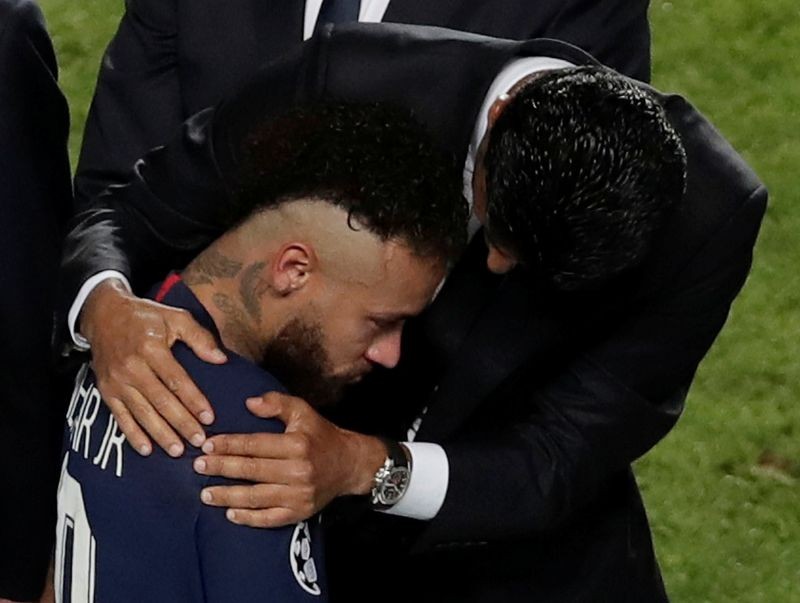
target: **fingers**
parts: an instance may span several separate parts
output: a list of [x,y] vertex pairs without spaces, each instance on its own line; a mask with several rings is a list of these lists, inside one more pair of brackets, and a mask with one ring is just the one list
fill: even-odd
[[126,437],[130,445],[142,456],[148,456],[152,451],[152,443],[145,433],[139,426],[123,402],[117,398],[111,397],[103,397],[116,420],[120,429]]
[[217,344],[211,333],[202,327],[187,313],[178,313],[168,321],[173,339],[168,343],[172,345],[178,339],[184,342],[198,357],[207,362],[217,364],[221,364],[227,361],[227,357]]
[[312,516],[316,511],[312,500],[297,495],[297,490],[279,485],[268,485],[259,484],[250,486],[209,487],[202,491],[201,498],[205,504],[218,507],[230,507],[226,512],[226,517],[233,523],[255,527],[278,527],[304,520]]
[[173,457],[182,454],[184,447],[181,437],[198,447],[206,440],[201,422],[208,425],[214,421],[213,411],[208,401],[172,354],[171,344],[185,336],[199,348],[217,348],[212,336],[196,323],[186,310],[172,308],[126,294],[95,299],[92,327],[92,362],[100,392],[105,400],[116,400],[110,407],[132,445],[142,454],[152,450],[152,439]]
[[[183,451],[182,436],[196,446],[200,446],[205,440],[205,434],[202,427],[192,415],[155,374],[144,360],[136,358],[127,362],[123,372],[112,370],[109,375],[98,374],[97,385],[104,400],[116,400],[115,404],[108,403],[111,410],[132,445],[141,453],[144,445],[149,444],[149,440],[141,433],[142,429],[148,434],[166,451],[173,456],[180,455]],[[182,373],[186,381],[190,380],[168,350],[162,358],[162,362],[171,370]],[[132,426],[133,421],[139,426]]]
[[248,398],[246,404],[251,413],[261,418],[276,418],[282,420],[287,427],[287,432],[297,422],[305,418],[316,416],[315,410],[303,399],[279,392],[272,391],[258,397]]
[[265,484],[254,484],[256,485],[226,486],[216,486],[203,489],[201,493],[201,498],[204,503],[210,506],[255,509],[264,509],[278,507],[287,507],[293,503],[296,497],[292,490],[285,485]]
[[261,418],[273,418],[286,409],[295,398],[287,394],[272,391],[266,393],[261,396],[254,397],[246,399],[246,405],[251,413]]
[[155,407],[136,389],[128,387],[125,394],[124,404],[137,424],[168,454],[173,457],[177,457],[183,454],[184,447],[181,439]]
[[[159,348],[151,351],[146,359],[156,378],[147,382],[149,388],[141,392],[158,407],[157,401],[164,405],[167,412],[161,413],[181,435],[197,447],[205,441],[203,430],[197,419],[205,425],[213,424],[214,416],[211,405],[184,369],[176,360],[170,350],[165,348]],[[201,439],[197,440],[198,435]]]
[[248,457],[256,457],[270,459],[307,458],[309,451],[309,438],[302,434],[264,433],[258,434],[225,434],[212,437],[201,447],[206,454]]
[[[111,384],[107,381],[98,379],[98,389],[114,415],[121,429],[133,447],[141,454],[149,454],[151,450],[151,442],[144,432],[149,433],[163,449],[173,456],[182,454],[183,448],[181,436],[199,448],[205,441],[205,433],[202,427],[185,407],[146,366],[142,365],[136,379],[124,380],[129,383],[136,382],[138,386]],[[177,365],[168,352],[171,362]]]
[[261,482],[267,485],[293,485],[301,487],[310,484],[313,473],[310,463],[304,461],[277,459],[258,459],[249,457],[227,456],[204,456],[196,459],[193,465],[196,472],[205,475],[211,475],[253,482]]
[[[196,322],[186,310],[175,310],[164,315],[167,330],[166,345],[155,345],[152,350],[143,350],[143,355],[163,383],[199,421],[208,426],[214,421],[213,409],[207,399],[180,365],[175,360],[167,346],[171,348],[175,341],[180,340],[190,347],[197,356],[206,361],[218,364],[227,361],[225,354],[219,348],[213,336]],[[188,438],[182,427],[189,429],[189,425],[173,425],[181,434]]]
[[240,509],[227,509],[226,516],[229,521],[238,525],[260,528],[275,528],[295,524],[306,519],[312,515],[305,516],[295,512],[291,509],[281,508],[273,508],[269,509],[256,510]]
[[338,462],[344,432],[318,415],[304,400],[283,394],[271,393],[248,401],[248,405],[255,414],[263,418],[278,417],[286,422],[286,433],[226,434],[211,437],[202,448],[207,455],[195,460],[195,470],[201,474],[254,482],[254,486],[216,486],[205,489],[202,494],[203,501],[212,505],[229,507],[229,518],[238,523],[260,527],[283,525],[310,517],[338,495],[354,464]]
[[[197,447],[201,446],[206,438],[203,428],[189,411],[176,396],[165,387],[163,383],[155,377],[139,386],[141,395],[139,398],[143,403],[151,406],[170,428],[170,433],[179,435],[174,437],[169,436],[169,445],[181,444],[181,437]],[[147,430],[148,425],[141,425]],[[156,434],[151,434],[158,441]]]

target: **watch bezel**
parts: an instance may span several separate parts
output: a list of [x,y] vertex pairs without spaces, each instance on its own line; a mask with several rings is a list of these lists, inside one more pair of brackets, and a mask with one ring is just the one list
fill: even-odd
[[[393,466],[387,473],[377,488],[376,495],[377,503],[388,506],[392,506],[398,502],[404,495],[408,488],[411,473],[408,467],[402,466]],[[400,476],[401,483],[395,482],[396,476]]]

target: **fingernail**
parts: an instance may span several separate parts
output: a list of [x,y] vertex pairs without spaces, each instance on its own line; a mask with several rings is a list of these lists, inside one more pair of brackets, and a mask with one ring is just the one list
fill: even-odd
[[201,433],[195,433],[190,439],[191,443],[196,447],[199,447],[204,443],[205,439],[205,435]]
[[202,423],[206,425],[210,425],[214,420],[214,414],[209,411],[204,411],[200,413],[199,418]]
[[212,358],[217,361],[221,362],[225,362],[227,359],[226,355],[221,351],[221,350],[217,349],[211,353]]
[[246,404],[257,404],[261,402],[263,400],[259,397],[252,397],[246,399]]
[[226,512],[226,516],[229,521],[236,523],[237,521],[237,516],[236,512],[232,509],[228,509]]
[[196,472],[200,473],[204,473],[206,471],[207,465],[206,463],[203,459],[199,458],[194,461],[193,466]]
[[172,444],[168,450],[168,454],[173,457],[178,457],[182,455],[183,451],[183,446],[179,444]]
[[201,499],[203,503],[210,504],[213,500],[213,496],[211,492],[207,490],[202,490],[201,493]]
[[143,456],[147,456],[151,454],[152,450],[149,444],[142,444],[139,448],[138,450],[139,454]]
[[213,453],[214,451],[214,445],[212,441],[208,440],[202,446],[202,451],[208,454]]

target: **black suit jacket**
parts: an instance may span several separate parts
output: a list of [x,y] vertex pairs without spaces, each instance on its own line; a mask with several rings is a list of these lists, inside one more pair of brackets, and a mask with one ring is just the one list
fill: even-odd
[[[126,12],[102,62],[94,99],[87,121],[75,182],[79,206],[111,184],[125,181],[133,162],[155,145],[163,144],[187,117],[229,95],[267,61],[274,59],[302,41],[305,0],[224,0],[128,0]],[[584,48],[600,60],[626,74],[647,81],[650,71],[648,0],[495,0],[486,3],[475,0],[391,0],[384,16],[384,22],[435,25],[512,39],[547,37],[562,39]]]
[[58,389],[51,365],[50,340],[56,277],[63,227],[72,207],[67,154],[68,115],[66,103],[57,87],[55,57],[38,8],[28,0],[0,0],[0,213],[3,217],[0,239],[0,385],[0,483],[3,489],[0,508],[0,597],[29,601],[40,596],[54,539],[55,521],[55,489],[64,391]]
[[[705,119],[680,97],[655,93],[684,141],[690,165],[686,196],[659,235],[645,264],[602,293],[557,298],[532,287],[521,270],[501,278],[486,273],[481,238],[476,238],[432,308],[410,330],[397,383],[384,374],[380,397],[370,396],[373,417],[362,415],[363,424],[399,436],[422,406],[428,407],[418,438],[442,443],[450,463],[449,491],[436,519],[422,523],[368,514],[368,520],[350,524],[352,516],[330,514],[332,579],[344,601],[361,600],[369,591],[389,598],[440,601],[657,601],[665,599],[646,519],[629,464],[663,437],[677,420],[694,371],[726,319],[730,304],[745,280],[767,195],[756,176]],[[166,256],[182,262],[220,233],[219,209],[235,180],[240,141],[258,120],[293,104],[332,99],[391,102],[410,108],[461,160],[487,88],[503,64],[521,55],[555,56],[581,65],[594,60],[573,46],[550,40],[512,42],[433,28],[365,25],[333,28],[264,70],[234,98],[189,120],[175,142],[146,156],[132,182],[102,197],[73,232],[66,265],[75,283],[105,266],[148,280],[163,270]],[[386,594],[386,568],[396,569],[395,590]]]

